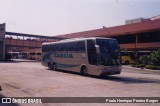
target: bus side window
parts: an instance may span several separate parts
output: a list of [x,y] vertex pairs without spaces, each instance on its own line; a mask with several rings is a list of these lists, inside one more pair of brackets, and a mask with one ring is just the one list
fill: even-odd
[[82,52],[86,51],[85,50],[85,41],[79,41],[78,43],[77,41],[77,46],[76,50]]
[[95,45],[95,41],[93,40],[87,40],[87,46],[88,58],[89,64],[96,65],[97,65],[97,57]]
[[70,51],[76,51],[76,42],[71,42],[70,45]]
[[59,47],[59,51],[64,51],[64,44],[60,44]]
[[54,45],[52,45],[52,50],[53,52],[56,51],[56,46]]

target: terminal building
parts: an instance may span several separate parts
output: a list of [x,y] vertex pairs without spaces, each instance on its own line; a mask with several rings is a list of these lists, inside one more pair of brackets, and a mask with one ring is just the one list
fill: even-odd
[[139,52],[144,52],[156,50],[160,49],[160,15],[152,18],[146,18],[148,19],[141,18],[130,20],[126,20],[125,25],[116,26],[112,27],[107,27],[103,26],[102,28],[98,29],[80,32],[73,33],[60,35],[54,36],[50,36],[36,35],[19,33],[11,32],[6,32],[5,29],[5,22],[4,24],[0,24],[0,60],[4,60],[5,59],[5,55],[9,52],[28,52],[32,50],[30,49],[41,49],[41,46],[43,42],[53,42],[68,38],[72,38],[89,37],[100,37],[113,38],[117,39],[119,43],[122,50],[124,49],[125,50],[134,52],[136,54]]
[[58,41],[62,39],[65,39],[63,38],[54,37],[50,36],[38,35],[28,34],[13,32],[6,32],[5,27],[5,22],[4,24],[0,24],[0,60],[5,60],[7,56],[8,53],[16,53],[16,55],[23,53],[28,53],[37,52],[41,51],[41,47],[43,42],[53,42]]
[[156,16],[156,17],[144,19],[145,18],[140,18],[126,21],[125,25],[118,26],[112,27],[107,27],[103,26],[102,28],[93,30],[86,31],[74,33],[69,34],[59,35],[56,37],[76,38],[81,37],[102,37],[113,38],[117,39],[121,47],[126,49],[129,51],[137,51],[135,52],[142,51],[150,51],[160,49],[160,16]]

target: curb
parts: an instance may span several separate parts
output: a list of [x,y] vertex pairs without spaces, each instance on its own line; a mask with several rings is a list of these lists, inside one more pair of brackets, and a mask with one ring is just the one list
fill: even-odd
[[131,69],[133,70],[128,70],[128,72],[139,72],[145,74],[160,74],[160,70],[153,70],[149,69],[139,68],[128,66],[122,66],[122,68],[127,69]]

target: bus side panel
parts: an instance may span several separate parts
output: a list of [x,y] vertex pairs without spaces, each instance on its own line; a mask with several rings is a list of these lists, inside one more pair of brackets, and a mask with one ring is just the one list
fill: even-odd
[[71,53],[65,52],[67,53],[62,52],[64,53],[58,53],[57,52],[58,56],[54,56],[54,55],[51,56],[54,61],[56,64],[58,69],[66,70],[69,71],[80,72],[80,69],[82,64],[86,64],[86,58],[87,60],[86,55],[85,53]]
[[88,74],[93,75],[100,75],[99,67],[95,65],[91,65],[89,64],[87,65],[88,73]]

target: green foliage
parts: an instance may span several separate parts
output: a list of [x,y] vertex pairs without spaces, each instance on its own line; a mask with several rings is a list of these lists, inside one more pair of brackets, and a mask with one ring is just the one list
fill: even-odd
[[156,69],[156,66],[150,65],[146,65],[145,68],[148,69]]
[[139,68],[144,67],[145,67],[145,64],[139,64]]
[[140,68],[145,67],[147,69],[152,69],[156,70],[154,69],[160,70],[160,50],[156,50],[158,51],[154,51],[149,55],[144,55],[139,58],[139,64],[133,64],[132,67],[139,67]]
[[138,64],[133,64],[130,66],[134,67],[137,67]]
[[150,56],[151,55],[144,55],[140,57],[139,60],[141,63],[146,65],[151,61]]
[[160,64],[160,50],[156,50],[158,51],[154,51],[149,55],[144,55],[139,58],[140,63],[147,65],[154,65],[159,66]]
[[133,64],[132,67],[136,67],[141,68],[145,67],[145,64]]
[[159,70],[160,70],[160,66],[156,66],[156,69]]
[[157,66],[160,65],[160,50],[156,51],[155,51],[150,54],[150,58],[153,64]]
[[154,51],[149,55],[144,55],[139,58],[139,62],[141,63],[137,64],[133,64],[132,67],[136,67],[141,68],[145,67],[147,69],[155,69],[160,70],[160,50],[156,50],[158,51]]

